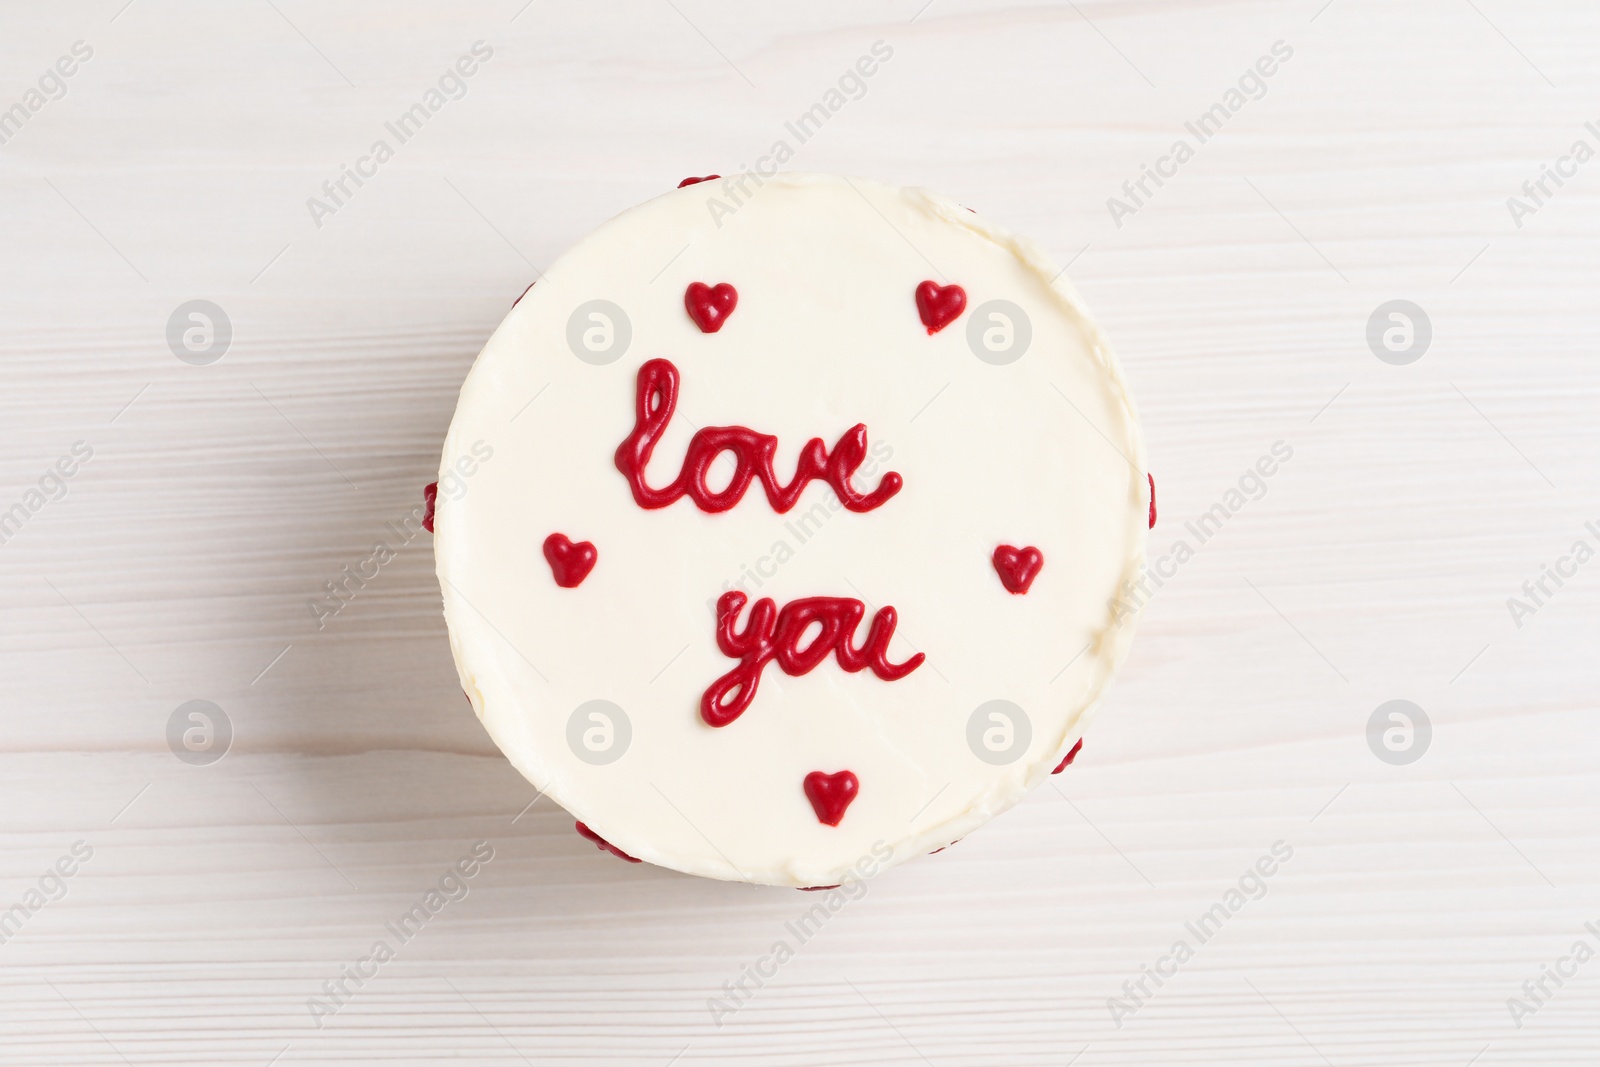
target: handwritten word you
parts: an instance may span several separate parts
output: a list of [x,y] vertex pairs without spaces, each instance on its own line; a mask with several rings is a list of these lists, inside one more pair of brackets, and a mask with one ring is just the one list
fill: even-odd
[[[841,669],[853,674],[869,667],[877,677],[887,681],[900,679],[919,667],[926,657],[920,651],[901,664],[890,664],[886,655],[898,618],[894,608],[887,606],[876,611],[863,646],[856,647],[852,641],[865,612],[865,604],[853,598],[813,597],[790,602],[779,612],[772,598],[756,600],[742,633],[735,630],[737,619],[748,599],[742,592],[729,591],[718,600],[717,644],[725,655],[740,659],[739,665],[715,681],[703,694],[701,709],[703,721],[714,727],[726,726],[740,716],[752,703],[765,664],[775,661],[783,672],[796,677],[810,672],[833,652]],[[806,633],[815,625],[821,630],[806,644]]]

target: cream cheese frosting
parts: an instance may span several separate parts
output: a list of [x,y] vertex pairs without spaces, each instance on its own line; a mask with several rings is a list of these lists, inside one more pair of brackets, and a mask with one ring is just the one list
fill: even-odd
[[[533,785],[626,855],[694,875],[797,887],[829,885],[945,847],[1012,805],[1046,777],[1081,737],[1131,643],[1133,624],[1114,603],[1143,565],[1150,494],[1136,412],[1112,350],[1059,270],[1039,249],[940,195],[858,179],[783,173],[754,189],[711,180],[671,191],[609,220],[560,258],[504,318],[467,376],[444,448],[434,533],[437,569],[460,682],[490,737]],[[758,478],[728,510],[706,511],[687,495],[661,506],[642,507],[617,460],[618,449],[664,398],[655,392],[639,411],[640,376],[663,359],[675,370],[676,394],[642,479],[657,490],[672,484],[698,431],[741,426],[778,439],[771,463],[777,482],[790,483],[812,438],[836,455],[854,426],[865,426],[859,463],[845,465],[845,496],[860,499],[899,475],[899,489],[868,510],[854,510],[820,473],[780,512]],[[767,598],[776,614],[813,597],[861,604],[852,649],[870,646],[869,629],[892,606],[895,628],[882,649],[885,664],[918,664],[896,678],[830,657],[801,674],[766,662],[740,715],[714,727],[701,712],[707,689],[742,662],[718,647],[718,598],[733,589],[746,595],[733,627],[743,631]],[[967,297],[954,320],[931,333],[915,294],[924,282]],[[706,494],[723,490],[735,466],[724,452],[703,479]],[[1007,589],[1033,550],[1043,559],[1023,593]]]

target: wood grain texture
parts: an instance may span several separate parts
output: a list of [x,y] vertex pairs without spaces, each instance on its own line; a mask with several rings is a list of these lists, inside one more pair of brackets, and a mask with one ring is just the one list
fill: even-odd
[[[0,948],[0,1064],[1072,1064],[1589,1065],[1600,1047],[1600,963],[1588,963],[1518,1028],[1505,1003],[1600,921],[1595,626],[1600,564],[1581,571],[1518,629],[1504,603],[1600,519],[1596,263],[1600,162],[1589,162],[1518,228],[1505,203],[1600,120],[1600,9],[1571,0],[1524,6],[1493,0],[1016,4],[954,0],[756,5],[715,0],[273,3],[98,0],[0,9],[0,111],[81,39],[95,54],[0,150],[0,512],[81,440],[94,457],[1,548],[0,910],[23,897],[77,840],[94,856]],[[720,1023],[708,1008],[818,901],[804,894],[698,881],[600,854],[497,756],[457,692],[424,535],[321,629],[306,603],[417,505],[470,359],[535,273],[596,223],[690,175],[749,166],[878,39],[895,55],[790,164],[942,189],[1050,248],[1113,336],[1140,404],[1164,514],[1151,548],[1161,554],[1280,439],[1294,456],[1151,600],[1123,677],[1073,769],[952,850],[877,878]],[[305,205],[478,39],[495,50],[467,87],[320,229]],[[320,1029],[307,1005],[480,839],[495,858]],[[1136,214],[1115,225],[1106,205],[1280,40],[1294,55]],[[1294,857],[1119,1028],[1106,1007],[1279,840]],[[237,736],[221,763],[188,767],[167,750],[167,717],[190,698],[222,705]],[[220,363],[189,367],[166,348],[167,316],[194,297],[223,305],[236,335]],[[1421,362],[1389,367],[1366,349],[1367,316],[1395,297],[1426,308],[1435,338]],[[1432,748],[1410,767],[1375,760],[1363,732],[1377,704],[1415,700],[1433,720]]]

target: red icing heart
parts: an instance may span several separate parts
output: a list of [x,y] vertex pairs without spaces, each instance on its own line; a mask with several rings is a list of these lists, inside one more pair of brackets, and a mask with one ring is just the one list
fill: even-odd
[[704,333],[717,333],[737,306],[738,293],[730,283],[720,283],[713,287],[700,282],[689,284],[685,294],[685,306],[690,316]]
[[543,553],[550,566],[557,585],[563,588],[573,588],[581,584],[593,568],[597,560],[597,550],[591,542],[574,543],[564,534],[552,533],[543,542]]
[[627,854],[605,840],[579,820],[575,823],[578,834],[596,844],[598,848],[609,852],[631,863],[638,863],[642,861]]
[[1068,766],[1072,764],[1082,747],[1083,743],[1081,737],[1066,755],[1062,761],[1051,773],[1054,774],[1059,774]]
[[1035,547],[1019,548],[1002,544],[993,551],[993,564],[1005,588],[1013,594],[1026,594],[1042,567],[1043,553]]
[[919,284],[914,293],[920,318],[930,335],[936,333],[958,317],[965,308],[967,300],[965,290],[959,285],[941,286],[929,279]]
[[691,185],[720,178],[721,176],[717,174],[713,174],[702,177],[688,177],[684,179],[679,183],[678,188],[684,188]]
[[1150,500],[1148,518],[1148,524],[1149,528],[1153,529],[1157,521],[1157,508],[1156,503],[1155,488],[1152,475],[1147,474],[1150,492]]
[[831,774],[815,771],[808,774],[803,781],[804,790],[820,822],[832,826],[837,826],[844,816],[846,810],[856,797],[859,789],[859,781],[853,772],[846,770]]
[[425,486],[424,493],[425,510],[422,522],[422,527],[430,533],[434,532],[434,522],[438,485],[436,481]]

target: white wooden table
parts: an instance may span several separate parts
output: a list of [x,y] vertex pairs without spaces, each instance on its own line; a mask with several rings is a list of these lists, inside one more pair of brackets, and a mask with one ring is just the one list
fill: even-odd
[[[1068,1064],[1589,1065],[1600,1055],[1600,962],[1586,962],[1517,1021],[1507,1004],[1600,922],[1596,685],[1600,562],[1581,567],[1518,621],[1506,604],[1600,521],[1596,269],[1600,161],[1576,166],[1536,204],[1521,190],[1582,140],[1600,149],[1600,8],[1568,2],[1004,3],[958,0],[762,5],[712,0],[407,2],[15,0],[0,7],[0,110],[21,103],[0,149],[0,341],[4,347],[0,511],[19,505],[0,551],[3,591],[0,902],[0,963],[0,1062],[11,1064]],[[690,176],[751,165],[879,39],[894,55],[789,164],[940,188],[1051,248],[1113,335],[1142,407],[1163,517],[1151,547],[1198,547],[1149,603],[1131,660],[1074,769],[954,849],[879,877],[757,988],[747,977],[814,900],[792,892],[701,881],[602,855],[501,760],[462,701],[449,658],[427,535],[415,538],[321,629],[309,605],[417,506],[469,361],[534,272],[604,218]],[[480,40],[493,52],[417,133],[317,221],[308,205]],[[340,979],[479,840],[494,859],[368,978]],[[191,699],[223,708],[234,737],[222,761],[192,766],[168,749],[168,719]],[[1368,749],[1367,719],[1389,699],[1415,701],[1433,726],[1422,758],[1395,766]],[[1368,348],[1368,316],[1398,298],[1425,310],[1433,337],[1422,359],[1392,366]],[[197,298],[224,309],[233,335],[221,360],[191,366],[168,347],[168,316]],[[1194,151],[1127,214],[1106,206],[1182,137]],[[1229,489],[1279,440],[1294,452],[1256,498],[1230,506]],[[1227,892],[1278,841],[1293,854],[1231,911]],[[1293,53],[1231,110],[1227,93],[1280,40]],[[1221,502],[1227,520],[1202,546],[1184,526]],[[1185,127],[1220,102],[1227,119],[1202,143]],[[1220,902],[1227,920],[1202,943],[1187,926]]]

